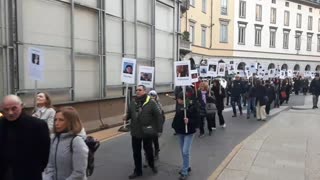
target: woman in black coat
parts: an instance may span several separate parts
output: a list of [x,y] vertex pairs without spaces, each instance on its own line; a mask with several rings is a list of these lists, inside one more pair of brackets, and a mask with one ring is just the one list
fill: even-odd
[[265,121],[266,119],[266,111],[265,111],[267,100],[267,96],[266,87],[261,84],[261,81],[257,80],[256,83],[256,116],[258,121],[261,120]]
[[[222,112],[224,109],[224,98],[226,97],[226,93],[225,89],[221,86],[219,80],[215,80],[213,83],[212,91],[215,97],[216,103],[217,113],[219,118],[219,122],[221,127],[225,128],[226,126],[224,118],[222,114]],[[216,128],[215,117],[215,113],[214,116],[213,123],[213,127],[214,129]]]

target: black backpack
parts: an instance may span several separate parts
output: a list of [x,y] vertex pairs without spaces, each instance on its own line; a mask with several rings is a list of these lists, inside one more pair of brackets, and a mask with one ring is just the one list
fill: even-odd
[[[99,147],[100,146],[100,142],[96,139],[95,139],[91,136],[87,136],[85,140],[84,140],[89,150],[88,155],[88,162],[86,172],[86,176],[88,177],[92,175],[94,171],[94,155],[95,153]],[[73,152],[73,141],[76,136],[74,136],[71,141],[70,144],[70,150],[72,154]],[[83,138],[80,136],[79,136],[79,137]]]

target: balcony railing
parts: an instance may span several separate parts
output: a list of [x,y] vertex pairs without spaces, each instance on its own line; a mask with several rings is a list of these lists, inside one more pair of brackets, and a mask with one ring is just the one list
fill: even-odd
[[182,38],[180,38],[180,53],[183,54],[189,54],[187,53],[191,52],[191,44],[193,44],[189,41],[187,41]]

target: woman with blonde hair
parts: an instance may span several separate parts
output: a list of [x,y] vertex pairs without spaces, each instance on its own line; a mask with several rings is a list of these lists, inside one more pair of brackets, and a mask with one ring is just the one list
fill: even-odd
[[36,106],[35,110],[32,115],[33,116],[43,120],[47,122],[50,132],[53,132],[53,127],[54,117],[56,113],[56,112],[53,108],[51,103],[51,99],[49,95],[48,94],[44,92],[41,92],[37,94],[36,99]]
[[209,87],[208,82],[201,82],[200,85],[198,92],[198,100],[200,107],[200,125],[199,130],[200,128],[200,133],[199,137],[203,137],[204,135],[204,121],[206,118],[207,122],[207,126],[209,133],[210,136],[212,133],[213,114],[211,114],[207,113],[206,109],[206,105],[210,96],[210,91]]
[[87,180],[86,174],[88,155],[88,148],[83,138],[79,134],[83,129],[82,123],[81,123],[78,112],[72,107],[64,107],[56,112],[53,131],[54,133],[54,137],[52,141],[48,165],[44,173],[44,180],[63,180],[70,179]]

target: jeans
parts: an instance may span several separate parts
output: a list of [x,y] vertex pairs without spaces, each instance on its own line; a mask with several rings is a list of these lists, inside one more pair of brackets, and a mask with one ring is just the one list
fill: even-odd
[[253,113],[254,116],[256,116],[256,104],[255,106],[256,98],[254,97],[249,97],[247,100],[247,117],[250,117],[250,113]]
[[146,154],[147,159],[149,167],[154,168],[154,159],[152,143],[152,138],[139,138],[132,136],[132,145],[134,161],[135,165],[135,170],[134,168],[135,173],[140,174],[142,174],[142,154],[141,156],[142,143],[143,141],[143,147]]
[[237,103],[240,113],[241,115],[242,113],[242,108],[241,101],[241,97],[240,96],[238,97],[231,97],[231,103],[234,115],[236,115],[237,114],[236,107],[235,103]]
[[187,176],[188,174],[188,169],[190,166],[190,156],[191,149],[193,138],[193,134],[186,135],[182,134],[178,134],[179,136],[180,143],[181,155],[182,153],[183,164],[181,172],[182,174]]
[[275,94],[274,107],[279,107],[280,103],[279,94],[277,91]]
[[313,106],[316,107],[317,107],[319,95],[313,95]]

